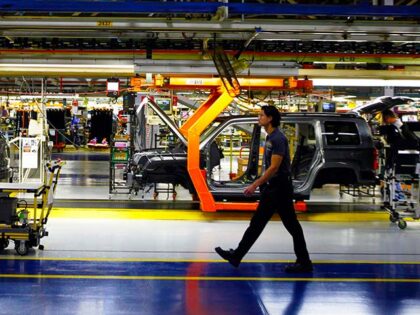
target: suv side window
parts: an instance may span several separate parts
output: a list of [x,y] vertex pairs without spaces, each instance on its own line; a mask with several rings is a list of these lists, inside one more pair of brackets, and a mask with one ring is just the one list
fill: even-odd
[[353,122],[331,121],[325,121],[324,126],[324,131],[325,129],[324,135],[326,136],[327,144],[330,145],[360,145],[360,138],[356,124]]

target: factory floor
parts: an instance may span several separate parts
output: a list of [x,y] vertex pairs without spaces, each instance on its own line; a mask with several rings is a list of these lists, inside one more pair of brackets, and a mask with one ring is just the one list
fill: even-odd
[[308,203],[309,212],[299,214],[314,267],[313,273],[299,274],[288,274],[283,271],[285,264],[294,260],[292,239],[276,217],[269,223],[238,269],[225,262],[214,252],[214,247],[235,248],[248,224],[251,213],[224,212],[207,214],[200,211],[185,198],[179,201],[180,206],[172,207],[173,200],[128,200],[120,195],[108,200],[108,161],[81,157],[80,161],[69,159],[57,189],[56,204],[47,225],[49,236],[42,239],[45,250],[31,249],[27,256],[17,256],[11,243],[0,255],[0,314],[21,314],[25,312],[38,314],[300,314],[420,314],[420,223],[410,220],[406,229],[402,230],[388,220],[388,214],[381,210],[375,198],[340,197],[335,188],[318,191]]

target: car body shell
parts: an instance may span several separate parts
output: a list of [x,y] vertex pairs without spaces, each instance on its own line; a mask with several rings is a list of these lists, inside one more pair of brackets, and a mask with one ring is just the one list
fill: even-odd
[[[366,121],[356,113],[352,114],[320,113],[283,113],[282,118],[282,124],[308,124],[313,126],[315,134],[315,144],[312,149],[312,157],[304,175],[299,177],[293,176],[295,199],[301,200],[309,198],[313,188],[321,187],[325,184],[364,185],[373,185],[377,181],[375,171],[373,167],[375,155],[375,150],[370,129]],[[136,190],[142,189],[148,185],[158,183],[171,183],[175,185],[181,185],[194,194],[195,189],[188,173],[187,167],[186,138],[177,147],[168,150],[158,149],[152,149],[135,153],[130,161],[127,171],[127,177],[130,185]],[[201,138],[200,142],[201,164],[200,168],[207,169],[207,175],[213,167],[218,164],[217,157],[212,165],[211,158],[215,153],[214,141],[225,128],[243,123],[254,124],[254,128],[258,128],[257,116],[227,116],[218,118],[218,126],[208,129]],[[236,180],[223,182],[211,180],[210,176],[207,176],[209,190],[217,200],[229,200],[246,199],[243,194],[243,189],[256,177],[244,175]],[[328,145],[325,122],[346,123],[351,123],[356,126],[360,140],[357,145]],[[258,199],[259,190],[248,199]]]

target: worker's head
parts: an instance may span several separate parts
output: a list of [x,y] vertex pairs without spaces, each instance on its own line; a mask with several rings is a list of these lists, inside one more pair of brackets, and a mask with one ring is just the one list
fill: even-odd
[[281,117],[279,112],[277,108],[274,106],[270,105],[268,106],[263,106],[261,109],[259,116],[259,125],[263,127],[266,127],[271,124],[272,127],[277,128],[280,124]]
[[395,123],[395,122],[398,118],[396,114],[391,110],[387,109],[387,110],[382,111],[382,120],[384,124],[391,124]]

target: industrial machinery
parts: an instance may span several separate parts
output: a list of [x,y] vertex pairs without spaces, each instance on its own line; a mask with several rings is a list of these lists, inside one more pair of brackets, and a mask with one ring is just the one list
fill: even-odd
[[[200,165],[200,136],[203,132],[231,102],[235,96],[239,95],[241,89],[254,90],[308,90],[312,88],[312,81],[308,80],[296,80],[292,78],[286,79],[279,79],[247,78],[237,79],[230,74],[219,78],[191,78],[175,77],[165,78],[159,75],[155,75],[153,83],[148,83],[144,80],[139,78],[134,78],[132,81],[133,91],[140,91],[145,88],[154,88],[178,90],[187,89],[202,89],[210,91],[209,97],[186,121],[179,129],[187,144],[187,170],[200,202],[200,206],[203,211],[232,210],[254,210],[258,203],[240,202],[217,202],[211,193],[207,184],[206,175]],[[216,60],[215,63],[220,62]]]
[[[256,168],[248,167],[248,171],[240,177],[228,183],[211,180],[212,164],[217,166],[217,159],[211,163],[210,155],[213,140],[222,129],[212,130],[213,122],[239,92],[239,87],[233,83],[226,82],[218,78],[191,78],[155,76],[153,83],[146,83],[144,79],[136,78],[132,80],[133,91],[155,88],[177,90],[184,89],[206,89],[211,91],[209,97],[180,128],[176,127],[158,106],[154,106],[150,99],[144,98],[142,104],[149,103],[160,117],[168,124],[180,140],[179,146],[169,151],[161,150],[147,150],[134,154],[127,171],[127,179],[137,191],[145,182],[169,182],[182,185],[197,195],[202,211],[233,210],[255,210],[258,194],[248,199],[242,195],[243,187],[258,176]],[[292,124],[300,123],[300,150],[296,158],[300,160],[295,165],[294,180],[303,193],[297,197],[303,199],[308,198],[311,189],[327,183],[340,183],[345,178],[353,183],[364,182],[371,184],[375,182],[373,166],[375,157],[373,143],[365,121],[356,115],[329,114],[318,114],[315,124],[313,122],[315,115],[290,115]],[[237,80],[241,88],[260,90],[289,89],[295,90],[310,89],[312,84],[310,80],[278,79],[248,79]],[[345,168],[346,176],[330,177],[326,174],[337,174],[337,170],[343,166],[342,159],[336,157],[343,153],[343,147],[349,148],[353,157]],[[250,150],[248,164],[258,165],[258,156],[259,142],[254,141],[255,145]],[[324,168],[326,155],[331,161],[329,168]],[[249,135],[256,140],[258,131],[252,130]],[[313,144],[308,144],[309,132],[313,133]],[[256,123],[256,118],[252,116],[247,122]],[[362,165],[354,164],[354,161],[362,162]],[[285,122],[287,122],[289,115],[285,115]],[[306,163],[306,169],[300,166]],[[317,129],[316,133],[310,131]]]
[[[377,164],[375,150],[368,125],[365,120],[354,114],[310,113],[283,113],[281,127],[288,135],[292,150],[292,175],[294,187],[294,199],[299,200],[308,200],[312,189],[321,187],[325,184],[364,185],[376,185],[375,165]],[[217,118],[200,137],[200,168],[205,178],[209,191],[214,199],[219,202],[236,201],[242,201],[253,202],[259,198],[258,190],[252,197],[243,196],[243,189],[260,175],[259,165],[261,165],[261,150],[262,142],[265,137],[264,132],[258,124],[257,116],[223,116]],[[128,175],[130,179],[130,185],[135,191],[143,189],[152,183],[170,183],[174,185],[181,185],[195,195],[196,191],[193,182],[188,175],[187,164],[187,141],[172,123],[171,130],[181,138],[179,144],[175,147],[163,150],[152,149],[138,152],[133,155],[129,164]],[[221,155],[215,140],[227,129],[234,128],[241,130],[249,135],[250,141],[248,154],[244,159],[246,163],[244,172],[229,180],[222,180],[213,178],[213,169],[220,164]],[[160,117],[169,118],[150,100],[148,105],[156,111]]]

